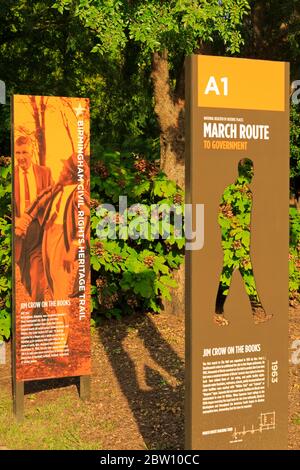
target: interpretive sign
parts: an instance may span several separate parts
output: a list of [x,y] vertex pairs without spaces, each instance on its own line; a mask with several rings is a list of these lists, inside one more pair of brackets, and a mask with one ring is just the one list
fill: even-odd
[[289,219],[289,67],[287,63],[195,55],[187,59],[186,93],[187,113],[186,139],[187,147],[187,203],[204,204],[205,216],[205,236],[203,249],[188,251],[186,260],[187,350],[187,399],[186,446],[191,449],[281,449],[287,447],[288,382],[288,271]]
[[90,225],[89,192],[90,180],[89,169],[90,147],[89,124],[89,100],[82,98],[73,98],[15,95],[13,99],[13,228],[13,333],[14,349],[13,354],[14,376],[16,383],[29,380],[70,376],[86,376],[90,374],[90,285],[89,240]]

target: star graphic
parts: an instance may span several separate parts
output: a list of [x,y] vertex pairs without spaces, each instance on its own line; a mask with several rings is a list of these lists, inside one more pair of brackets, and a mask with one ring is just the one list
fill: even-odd
[[76,112],[76,117],[80,116],[81,115],[82,115],[86,108],[82,107],[82,106],[80,103],[77,108],[76,106],[74,109]]

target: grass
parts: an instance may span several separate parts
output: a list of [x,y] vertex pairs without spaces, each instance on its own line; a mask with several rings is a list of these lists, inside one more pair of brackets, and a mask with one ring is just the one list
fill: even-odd
[[[25,419],[23,423],[19,424],[16,423],[11,410],[11,399],[8,393],[1,389],[0,402],[0,446],[4,446],[11,450],[21,449],[62,450],[98,450],[102,448],[101,443],[87,432],[84,419],[78,420],[78,414],[83,415],[85,411],[85,405],[78,400],[77,406],[74,406],[74,398],[61,391],[61,395],[53,400],[42,402],[39,398],[35,399],[31,396],[25,397]],[[112,427],[106,422],[104,427],[108,430]]]

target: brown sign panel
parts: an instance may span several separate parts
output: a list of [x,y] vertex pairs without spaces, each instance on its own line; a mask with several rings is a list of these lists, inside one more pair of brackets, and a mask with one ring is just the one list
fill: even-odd
[[90,228],[89,197],[90,178],[89,173],[90,142],[89,129],[89,100],[81,98],[71,98],[15,95],[13,99],[13,146],[14,150],[13,195],[13,258],[14,338],[14,373],[17,381],[90,374],[90,304],[89,232]]
[[203,248],[188,251],[186,266],[186,301],[187,309],[186,348],[187,368],[186,421],[187,449],[283,449],[287,447],[288,315],[289,171],[289,67],[286,63],[193,55],[187,61],[187,203],[204,205],[205,219]]

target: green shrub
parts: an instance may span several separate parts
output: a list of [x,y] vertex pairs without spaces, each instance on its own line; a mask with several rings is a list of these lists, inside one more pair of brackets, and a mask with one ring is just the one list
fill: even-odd
[[11,169],[10,158],[6,157],[0,157],[0,339],[2,338],[9,339],[10,335],[11,321]]
[[258,296],[256,290],[250,255],[251,221],[252,199],[252,194],[248,185],[249,182],[247,178],[241,176],[237,178],[236,182],[228,186],[224,191],[221,202],[218,219],[221,230],[222,238],[222,246],[224,254],[223,269],[220,280],[223,291],[223,295],[228,295],[232,276],[234,270],[239,269],[245,283],[245,288],[248,295],[252,300],[258,300]]
[[290,304],[295,307],[300,301],[300,213],[296,208],[290,207],[290,243],[289,266],[289,290]]
[[[177,287],[172,277],[172,273],[183,261],[184,238],[176,236],[174,232],[174,221],[171,216],[169,226],[163,215],[164,209],[175,205],[177,214],[183,214],[184,195],[174,182],[168,180],[165,175],[157,170],[155,163],[149,163],[145,158],[136,157],[129,153],[103,152],[100,160],[93,164],[92,171],[91,189],[93,206],[91,216],[92,237],[91,241],[92,251],[91,261],[93,288],[93,309],[108,317],[119,317],[124,313],[134,310],[160,312],[163,299],[171,300],[170,288]],[[126,215],[130,224],[129,228],[133,229],[143,238],[131,239],[121,239],[127,229],[121,225],[116,226],[115,239],[102,239],[104,234],[109,231],[113,234],[115,220],[121,223]],[[126,211],[122,214],[101,207],[97,209],[98,203],[109,202],[119,209],[119,198],[123,195],[127,196],[127,207],[138,203],[143,206],[136,207],[136,211]],[[152,205],[157,205],[157,216],[147,221],[141,218],[144,211],[150,211]],[[169,239],[164,239],[164,234],[169,227],[171,235]],[[151,231],[156,230],[160,238],[153,239]]]
[[[232,184],[225,190],[222,198],[218,220],[222,231],[222,245],[224,252],[224,266],[220,281],[224,290],[223,294],[227,295],[229,291],[232,269],[239,268],[245,281],[245,287],[248,295],[254,300],[258,299],[253,273],[251,268],[250,249],[250,220],[252,200],[251,194],[247,188],[247,182],[243,178],[239,178],[236,183]],[[289,293],[290,305],[295,306],[299,303],[300,299],[300,215],[298,209],[291,206],[290,211],[290,239],[289,262]]]

